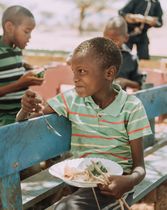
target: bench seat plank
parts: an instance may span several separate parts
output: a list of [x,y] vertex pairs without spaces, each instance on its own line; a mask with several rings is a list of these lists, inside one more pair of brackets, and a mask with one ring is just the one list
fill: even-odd
[[167,145],[165,146],[164,146],[153,153],[145,157],[146,175],[146,176],[142,182],[138,185],[136,187],[136,191],[135,191],[133,203],[135,203],[141,199],[150,192],[166,180],[167,180],[167,164],[163,161],[167,160]]
[[51,195],[55,193],[55,194],[58,193],[59,189],[65,187],[65,183],[61,180],[57,178],[52,176],[47,169],[46,169],[37,174],[34,175],[22,181],[21,185],[22,193],[23,206],[24,208],[25,209],[32,206]]

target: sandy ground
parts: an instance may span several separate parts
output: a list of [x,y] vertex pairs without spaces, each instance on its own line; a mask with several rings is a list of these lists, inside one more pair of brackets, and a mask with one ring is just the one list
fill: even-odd
[[[88,39],[97,36],[102,36],[102,32],[85,32],[84,34],[80,35],[77,30],[73,30],[67,29],[69,30],[61,29],[53,29],[50,32],[44,31],[35,30],[32,35],[31,41],[27,47],[29,49],[40,49],[53,50],[72,51],[78,44],[86,39]],[[150,55],[154,55],[167,56],[167,41],[166,37],[167,31],[167,16],[165,16],[164,19],[164,26],[160,28],[152,28],[150,29],[148,34],[150,38]]]

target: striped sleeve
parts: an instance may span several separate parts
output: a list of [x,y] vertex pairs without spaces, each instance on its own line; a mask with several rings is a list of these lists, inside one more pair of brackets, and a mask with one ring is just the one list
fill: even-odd
[[127,127],[128,137],[129,135],[129,140],[132,140],[137,139],[143,137],[147,135],[151,135],[152,133],[150,126],[150,124],[147,117],[146,112],[142,103],[138,98],[133,105],[133,108],[130,113],[129,116]]
[[69,111],[69,103],[72,101],[73,95],[71,92],[72,91],[67,91],[62,93],[61,93],[52,98],[47,101],[48,103],[57,114],[62,115],[66,117],[68,117]]

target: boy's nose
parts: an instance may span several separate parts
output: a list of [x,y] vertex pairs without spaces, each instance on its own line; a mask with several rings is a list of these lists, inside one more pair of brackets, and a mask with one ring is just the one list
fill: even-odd
[[73,77],[74,84],[75,83],[79,82],[77,81],[79,80],[75,77]]
[[75,82],[77,82],[79,79],[77,75],[77,74],[74,73],[73,80]]

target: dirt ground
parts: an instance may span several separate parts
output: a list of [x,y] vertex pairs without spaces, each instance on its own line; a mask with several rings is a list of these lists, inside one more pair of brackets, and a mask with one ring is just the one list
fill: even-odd
[[[87,39],[97,36],[102,36],[102,31],[100,32],[86,32],[81,35],[77,30],[69,30],[61,29],[55,28],[57,29],[53,29],[50,31],[43,31],[35,30],[32,35],[31,41],[27,47],[29,49],[39,49],[52,50],[71,51],[81,42]],[[167,28],[167,15],[164,15],[164,23],[163,27],[159,28],[152,28],[150,29],[148,34],[150,38],[150,55],[158,55],[164,57],[162,56],[167,56],[167,42],[166,38]]]

